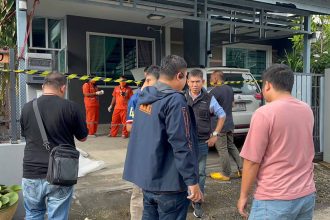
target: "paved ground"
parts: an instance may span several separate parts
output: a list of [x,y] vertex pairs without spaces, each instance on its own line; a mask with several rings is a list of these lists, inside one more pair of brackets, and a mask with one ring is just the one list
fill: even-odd
[[[81,178],[76,186],[75,197],[72,207],[70,219],[75,220],[85,219],[86,218],[95,220],[112,219],[116,220],[119,219],[124,220],[129,219],[129,202],[131,191],[131,184],[121,179],[128,140],[120,138],[110,138],[104,136],[90,139],[84,143],[78,143],[78,147],[89,153],[91,158],[98,160],[102,160],[106,162],[106,168]],[[206,181],[206,200],[204,208],[207,214],[204,219],[242,219],[237,213],[235,206],[239,195],[240,179],[235,179],[225,183],[213,180],[208,177]],[[322,165],[316,165],[315,173],[318,192],[316,211],[314,219],[319,220],[323,220],[330,219],[330,182],[330,169],[326,168]],[[217,152],[211,149],[207,163],[207,174],[218,169]],[[189,211],[188,219],[195,219]],[[234,171],[235,167],[232,163]]]

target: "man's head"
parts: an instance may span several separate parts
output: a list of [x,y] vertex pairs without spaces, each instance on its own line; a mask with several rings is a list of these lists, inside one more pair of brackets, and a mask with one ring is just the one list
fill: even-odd
[[96,84],[96,81],[91,78],[91,79],[88,80],[89,83]]
[[159,78],[160,67],[155,65],[151,65],[146,71],[146,76],[145,81],[143,87],[150,86],[154,85],[157,81]]
[[66,89],[66,85],[67,81],[66,77],[62,74],[57,72],[53,72],[46,76],[42,87],[43,87],[43,92],[46,93],[52,93],[61,97],[64,97]]
[[263,94],[267,102],[271,102],[272,101],[281,94],[291,94],[291,92],[294,82],[294,77],[293,72],[287,65],[281,64],[274,64],[266,70],[265,71],[262,75],[263,85]]
[[126,78],[123,76],[122,76],[119,78],[120,82],[119,83],[121,87],[125,87],[126,85]]
[[174,89],[177,90],[181,91],[184,87],[186,83],[187,68],[187,64],[185,60],[181,57],[176,55],[168,55],[162,59],[160,69],[160,78],[159,80],[166,83]]
[[210,80],[211,83],[216,85],[216,84],[224,82],[225,79],[224,74],[223,72],[219,70],[215,70],[211,75]]
[[199,94],[204,84],[205,80],[203,78],[203,72],[199,69],[194,69],[190,71],[188,75],[188,84],[190,92],[194,94]]

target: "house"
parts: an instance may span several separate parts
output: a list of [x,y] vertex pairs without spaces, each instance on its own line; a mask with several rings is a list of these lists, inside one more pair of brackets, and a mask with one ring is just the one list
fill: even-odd
[[[44,0],[39,1],[27,0],[27,11],[17,10],[17,22],[18,44],[19,48],[23,48],[26,32],[26,24],[32,24],[27,45],[24,49],[25,53],[52,54],[53,70],[81,75],[99,76],[116,79],[121,75],[125,75],[132,79],[131,69],[159,63],[163,55],[174,54],[183,56],[190,67],[199,66],[234,66],[248,68],[257,76],[261,74],[263,70],[283,56],[284,50],[291,47],[288,38],[296,34],[303,34],[305,41],[304,62],[305,72],[309,72],[310,66],[310,43],[312,35],[311,30],[311,15],[330,13],[330,0],[298,0],[294,1],[252,0],[165,0],[159,1],[147,0]],[[100,83],[100,87],[105,91],[105,95],[100,98],[100,123],[109,123],[111,117],[106,108],[110,103],[113,86],[117,84],[113,80],[109,83]],[[68,98],[83,105],[82,81],[75,79],[69,81]],[[26,84],[25,76],[20,76],[20,92],[25,93],[27,87],[32,89],[41,88],[31,83]],[[26,68],[25,61],[20,60],[20,69]],[[21,105],[26,102],[26,95],[20,101]],[[30,20],[26,15],[34,12]]]

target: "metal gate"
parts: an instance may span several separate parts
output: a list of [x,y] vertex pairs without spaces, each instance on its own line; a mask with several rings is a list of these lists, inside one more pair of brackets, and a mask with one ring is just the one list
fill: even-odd
[[292,95],[298,99],[305,102],[310,105],[312,110],[314,114],[314,127],[313,134],[316,157],[322,156],[324,141],[324,93],[325,89],[324,78],[324,74],[315,74],[295,73],[295,79],[292,91]]

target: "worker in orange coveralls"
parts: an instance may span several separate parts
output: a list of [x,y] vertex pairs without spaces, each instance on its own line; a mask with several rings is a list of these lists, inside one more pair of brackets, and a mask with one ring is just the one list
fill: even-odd
[[91,79],[88,82],[84,83],[82,88],[84,97],[84,101],[86,112],[86,121],[89,132],[90,133],[88,133],[90,137],[96,137],[95,134],[97,130],[99,117],[99,100],[98,96],[103,95],[104,91],[102,90],[98,91],[98,87],[94,84],[97,83]]
[[113,97],[110,106],[108,107],[108,111],[111,112],[114,106],[114,111],[112,115],[112,119],[111,124],[109,137],[116,137],[120,126],[123,126],[122,131],[122,135],[123,139],[128,137],[128,133],[126,129],[126,117],[128,102],[133,93],[132,89],[127,85],[126,84],[126,78],[122,76],[120,78],[121,81],[119,83],[120,85],[115,87],[113,92],[112,95]]

